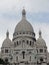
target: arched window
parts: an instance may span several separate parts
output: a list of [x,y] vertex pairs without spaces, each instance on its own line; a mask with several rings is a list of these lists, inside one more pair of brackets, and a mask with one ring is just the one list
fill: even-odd
[[25,32],[22,33],[25,34]]
[[38,54],[38,50],[37,48],[37,52]]
[[29,43],[28,39],[27,41],[27,45]]
[[20,33],[21,35],[21,32]]
[[23,55],[23,59],[25,59],[25,51],[22,52]]
[[14,42],[14,47],[16,47],[16,42]]
[[2,53],[4,53],[4,50],[1,50]]
[[45,52],[46,54],[46,49],[44,50]]
[[41,62],[43,62],[43,58],[41,56],[40,61]]
[[18,46],[18,42],[17,40],[17,44]]
[[29,54],[33,53],[31,52],[30,50]]
[[43,51],[43,49],[40,49],[40,53],[44,52]]
[[8,58],[5,58],[5,62],[7,63],[8,62]]
[[5,49],[5,53],[8,53],[8,49]]
[[18,61],[18,55],[16,58],[16,61]]
[[31,46],[31,42],[30,40],[30,44]]
[[30,62],[31,60],[31,55],[30,57]]
[[18,42],[21,44],[21,41]]
[[18,36],[18,33],[17,34]]
[[18,54],[18,52],[15,53]]
[[28,32],[25,33],[28,34]]
[[25,41],[26,40],[22,40],[23,44]]

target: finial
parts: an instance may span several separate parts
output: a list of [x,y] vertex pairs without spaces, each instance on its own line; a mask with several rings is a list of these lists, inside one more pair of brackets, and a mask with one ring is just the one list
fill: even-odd
[[6,34],[7,38],[9,38],[9,34],[8,29]]
[[24,6],[22,12],[22,17],[26,17],[26,12],[24,8]]
[[39,38],[43,37],[41,35],[42,33],[40,29],[39,32]]

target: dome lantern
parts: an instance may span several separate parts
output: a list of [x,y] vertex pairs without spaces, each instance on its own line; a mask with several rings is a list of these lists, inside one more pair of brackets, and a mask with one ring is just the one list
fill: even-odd
[[7,29],[6,36],[8,39],[9,37],[9,31]]
[[41,35],[42,33],[40,29],[39,32],[39,38],[43,37]]
[[23,7],[22,14],[22,18],[26,18],[26,12],[24,8]]

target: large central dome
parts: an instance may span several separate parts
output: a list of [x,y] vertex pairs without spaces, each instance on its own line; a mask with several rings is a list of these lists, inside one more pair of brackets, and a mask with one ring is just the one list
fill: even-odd
[[26,13],[25,9],[23,9],[22,14],[22,19],[17,25],[15,29],[15,32],[34,32],[32,25],[26,20]]

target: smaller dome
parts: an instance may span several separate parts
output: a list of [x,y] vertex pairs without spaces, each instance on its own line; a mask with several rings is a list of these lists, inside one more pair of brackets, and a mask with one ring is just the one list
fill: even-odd
[[8,38],[6,38],[3,42],[2,47],[11,47],[11,40]]
[[7,30],[6,37],[6,38],[3,42],[2,47],[10,47],[11,45],[11,40],[9,38],[9,32]]
[[41,38],[38,38],[37,42],[36,40],[37,46],[46,46],[46,45],[45,41]]
[[41,35],[41,31],[39,31],[39,37],[36,42],[37,46],[46,46],[46,42],[45,41],[42,37]]

